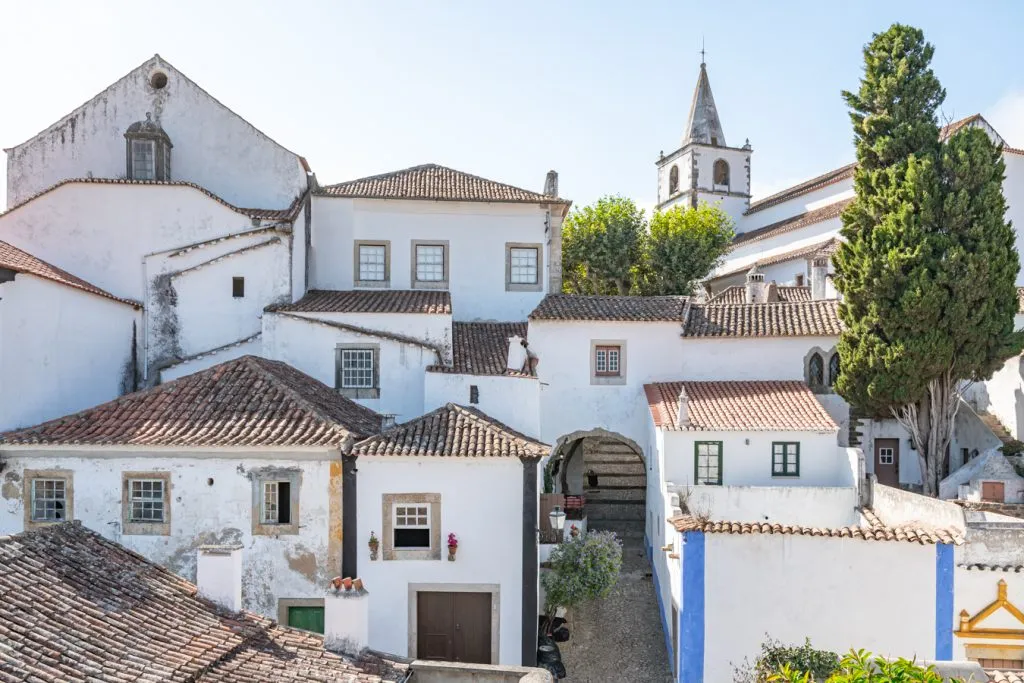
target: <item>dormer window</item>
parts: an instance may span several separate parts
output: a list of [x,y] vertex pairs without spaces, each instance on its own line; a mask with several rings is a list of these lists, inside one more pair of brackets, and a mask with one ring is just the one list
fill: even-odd
[[170,168],[170,161],[172,144],[168,136],[158,124],[152,121],[151,114],[147,112],[146,120],[133,123],[125,133],[126,145],[126,177],[135,180],[153,180],[166,181],[171,179]]

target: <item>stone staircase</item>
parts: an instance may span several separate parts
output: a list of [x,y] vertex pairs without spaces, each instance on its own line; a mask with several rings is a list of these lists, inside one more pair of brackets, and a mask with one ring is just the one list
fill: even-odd
[[995,415],[985,411],[975,410],[976,413],[981,421],[1004,445],[1014,440],[1013,436]]
[[614,531],[625,544],[642,546],[644,537],[646,513],[646,478],[645,465],[641,457],[625,444],[614,440],[595,439],[584,444],[584,472],[593,471],[597,476],[597,486],[591,487],[587,477],[584,478],[584,492],[586,496],[586,512],[589,529]]

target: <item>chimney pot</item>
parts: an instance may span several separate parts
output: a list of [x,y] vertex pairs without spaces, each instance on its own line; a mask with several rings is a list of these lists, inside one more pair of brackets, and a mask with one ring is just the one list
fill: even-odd
[[199,595],[232,612],[239,612],[242,608],[242,544],[230,544],[228,545],[203,545],[198,547],[197,562],[197,577],[196,582]]
[[679,397],[679,402],[677,418],[677,422],[680,427],[689,426],[690,423],[688,415],[688,396],[684,385],[680,390]]
[[764,281],[764,275],[755,264],[746,274],[745,302],[749,304],[758,303],[764,303],[766,300],[766,285]]
[[528,354],[522,338],[516,334],[508,338],[508,342],[507,369],[515,371],[522,371],[527,360]]
[[558,174],[555,170],[551,170],[547,173],[546,177],[543,195],[550,197],[558,197]]
[[826,298],[826,281],[828,273],[828,258],[822,257],[812,259],[811,272],[811,295],[813,300],[820,300]]
[[357,656],[368,647],[368,630],[369,610],[368,593],[361,579],[334,577],[325,597],[324,628],[324,643],[326,648],[351,656]]
[[381,431],[385,431],[392,428],[396,426],[396,414],[385,413],[381,415]]

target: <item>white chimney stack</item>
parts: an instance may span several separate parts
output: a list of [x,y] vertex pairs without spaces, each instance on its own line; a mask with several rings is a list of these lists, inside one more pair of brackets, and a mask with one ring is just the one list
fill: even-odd
[[368,639],[369,604],[368,593],[360,579],[353,579],[336,577],[332,580],[325,599],[324,626],[324,644],[327,649],[355,657],[369,646]]
[[764,274],[760,272],[756,264],[746,273],[745,302],[749,304],[758,303],[764,303],[766,300],[766,286],[764,280]]
[[828,271],[828,258],[823,257],[812,260],[811,273],[811,296],[813,300],[821,300],[826,298],[826,282]]
[[522,371],[527,360],[528,356],[525,346],[523,344],[523,340],[519,335],[514,335],[508,338],[509,344],[507,362],[507,369],[515,371]]
[[679,399],[679,403],[677,421],[678,426],[682,427],[689,426],[690,423],[688,413],[688,396],[684,385],[680,390]]
[[231,544],[229,545],[203,545],[198,547],[197,564],[197,577],[196,582],[199,595],[232,612],[239,612],[242,608],[242,544]]

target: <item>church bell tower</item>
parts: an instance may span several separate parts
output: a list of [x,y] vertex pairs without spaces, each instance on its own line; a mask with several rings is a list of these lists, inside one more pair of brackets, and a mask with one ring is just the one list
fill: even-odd
[[657,161],[658,177],[658,200],[657,209],[662,210],[676,206],[695,207],[700,203],[718,204],[737,221],[747,209],[750,201],[750,165],[752,150],[749,140],[741,147],[728,146],[712,93],[706,65],[702,60],[680,148],[667,155],[662,153]]

